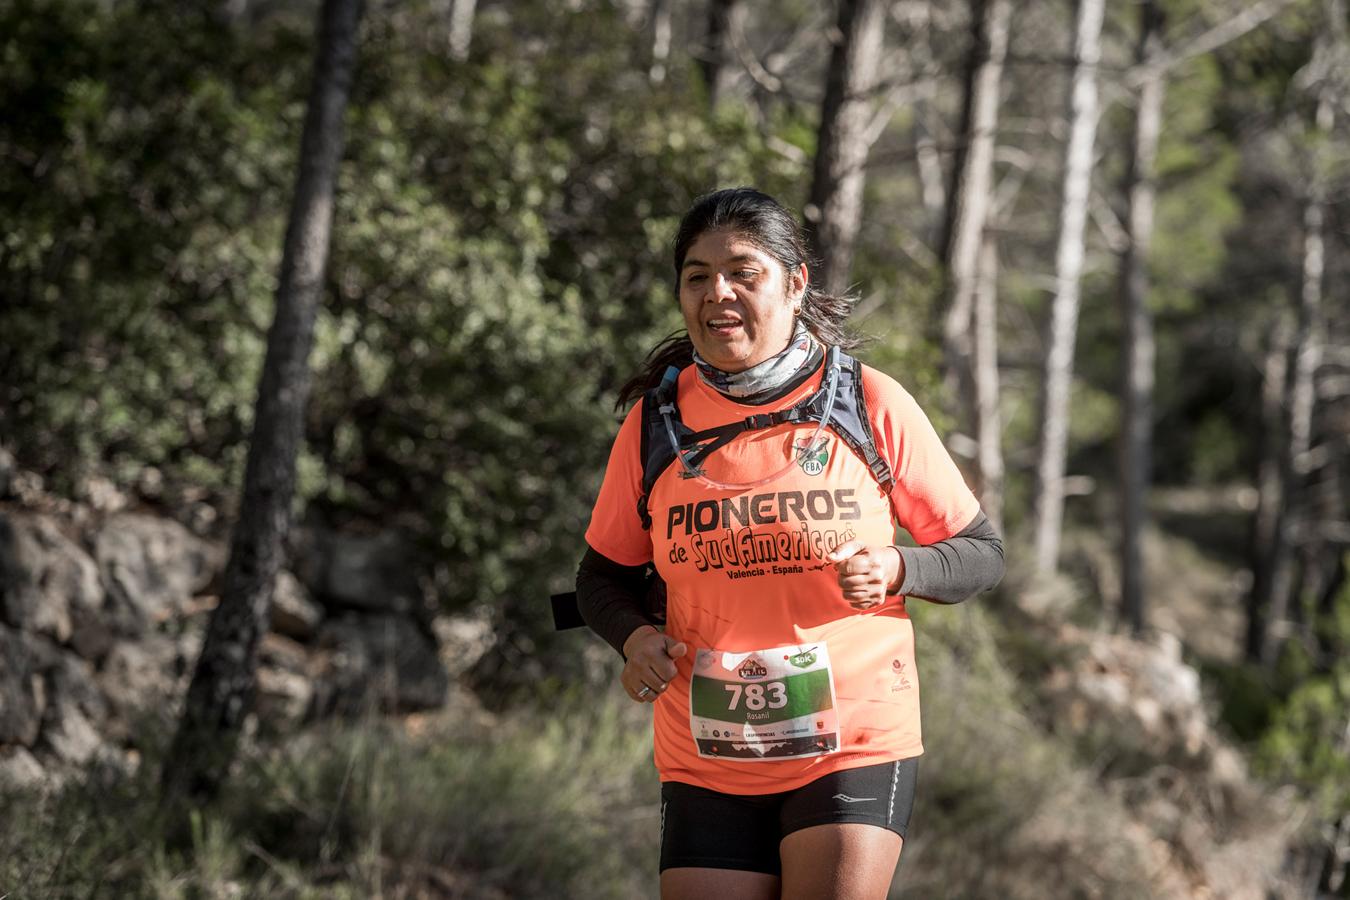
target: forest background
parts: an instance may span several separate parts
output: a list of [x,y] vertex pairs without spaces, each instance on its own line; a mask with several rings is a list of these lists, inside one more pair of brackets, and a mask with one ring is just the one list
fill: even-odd
[[[647,726],[613,686],[618,661],[590,635],[551,632],[547,596],[568,588],[616,422],[615,393],[653,344],[680,325],[669,268],[674,224],[693,198],[711,188],[752,183],[805,213],[822,263],[817,276],[860,295],[854,323],[873,340],[861,355],[918,396],[1006,535],[1010,573],[1002,588],[957,610],[915,607],[926,700],[925,780],[894,896],[1203,896],[1197,874],[1188,894],[1108,837],[1138,820],[1138,785],[1202,777],[1141,740],[1126,721],[1070,724],[1054,687],[1095,635],[1149,648],[1173,638],[1203,679],[1206,714],[1271,799],[1250,817],[1280,839],[1280,861],[1252,896],[1349,896],[1350,848],[1350,310],[1347,13],[1342,0],[850,2],[444,1],[365,4],[345,120],[328,263],[320,288],[293,508],[296,521],[349,530],[393,529],[417,548],[418,574],[438,611],[489,617],[492,645],[460,680],[473,704],[410,723],[372,715],[245,739],[224,794],[192,815],[186,836],[158,817],[156,763],[170,752],[171,714],[133,740],[140,767],[9,791],[0,830],[0,896],[636,896],[652,893],[657,819]],[[80,499],[102,484],[221,538],[236,520],[279,278],[314,64],[318,3],[263,0],[199,3],[2,0],[0,13],[0,447],[40,492]],[[1237,812],[1199,801],[1183,815],[1240,832]],[[1060,820],[1052,838],[1027,836],[1037,818]]]

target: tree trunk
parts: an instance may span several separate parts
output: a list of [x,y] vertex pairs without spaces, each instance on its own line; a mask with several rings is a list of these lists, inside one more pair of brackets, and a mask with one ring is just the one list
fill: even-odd
[[[933,126],[935,115],[932,101],[927,97],[922,95],[915,98],[912,104],[912,130],[916,163],[922,202],[928,217],[924,240],[935,246],[940,243],[946,216],[945,212],[947,187]],[[926,4],[913,4],[909,13],[913,34],[910,41],[909,54],[914,71],[927,72],[933,69],[933,51],[934,31],[931,8]]]
[[662,84],[665,79],[671,44],[672,21],[670,0],[652,0],[649,11],[649,23],[651,42],[651,62],[649,70],[649,79],[652,84]]
[[854,246],[861,222],[866,159],[868,154],[867,132],[871,116],[870,93],[874,88],[883,48],[886,4],[878,0],[841,0],[837,23],[839,38],[832,51],[828,68],[826,90],[822,104],[812,185],[807,213],[807,225],[820,264],[814,280],[829,294],[842,294],[847,290]]
[[[1321,358],[1321,311],[1323,287],[1326,190],[1322,174],[1314,173],[1303,208],[1303,247],[1300,297],[1285,404],[1288,416],[1287,442],[1280,467],[1285,501],[1278,519],[1263,640],[1258,649],[1258,660],[1264,665],[1272,665],[1277,658],[1280,640],[1287,633],[1287,621],[1296,577],[1294,550],[1308,523],[1305,488],[1315,402],[1314,377]],[[1323,90],[1317,109],[1317,129],[1328,139],[1333,115],[1329,94]]]
[[450,33],[450,54],[452,59],[463,62],[468,58],[472,39],[476,0],[451,0],[449,13]]
[[741,0],[710,0],[708,7],[707,31],[702,69],[711,109],[716,110],[733,89],[736,81],[731,30],[737,25],[737,19],[744,16],[745,11]]
[[1066,148],[1055,277],[1056,285],[1052,302],[1045,364],[1034,517],[1035,525],[1034,562],[1037,572],[1048,573],[1057,570],[1063,513],[1069,406],[1079,301],[1079,284],[1084,255],[1084,231],[1089,199],[1092,162],[1098,106],[1096,81],[1104,0],[1078,0],[1070,113],[1070,137]]
[[1127,215],[1127,242],[1121,264],[1119,288],[1123,329],[1122,420],[1120,433],[1121,517],[1121,616],[1137,637],[1146,626],[1145,594],[1146,582],[1141,546],[1146,520],[1146,501],[1151,475],[1151,435],[1155,345],[1151,315],[1147,304],[1149,287],[1148,260],[1154,212],[1156,154],[1160,136],[1165,85],[1164,73],[1158,64],[1162,51],[1163,13],[1156,0],[1145,0],[1140,7],[1141,20],[1137,59],[1143,73],[1137,103],[1134,139],[1126,177]]
[[995,230],[988,226],[984,229],[978,263],[978,274],[973,315],[975,340],[974,345],[975,429],[977,445],[977,492],[984,512],[997,530],[1002,531],[1002,496],[1004,476],[1004,463],[1001,445],[1001,417],[999,403],[999,378],[997,344],[997,293],[998,255]]
[[1287,310],[1281,310],[1271,336],[1262,366],[1261,446],[1257,477],[1258,501],[1252,531],[1253,580],[1247,600],[1246,658],[1254,663],[1261,659],[1266,645],[1267,618],[1265,606],[1271,592],[1284,504],[1285,487],[1281,474],[1282,449],[1287,443],[1284,402],[1288,377],[1288,359],[1290,339]]
[[173,810],[189,797],[212,797],[223,782],[254,694],[257,647],[268,626],[273,585],[282,560],[283,543],[290,526],[297,454],[303,433],[303,416],[310,385],[309,359],[315,319],[329,247],[337,172],[343,145],[343,122],[355,61],[361,0],[325,0],[320,16],[316,62],[303,131],[296,184],[283,251],[272,324],[256,404],[255,422],[249,447],[239,517],[234,529],[219,605],[213,612],[176,735],[162,770],[163,802]]
[[[966,73],[961,135],[948,198],[942,245],[946,298],[943,333],[946,392],[957,411],[958,429],[970,434],[977,430],[978,407],[973,359],[974,341],[972,322],[982,241],[992,201],[993,161],[1002,69],[1007,50],[1011,0],[971,0],[972,36]],[[985,482],[985,473],[977,473],[977,481]]]

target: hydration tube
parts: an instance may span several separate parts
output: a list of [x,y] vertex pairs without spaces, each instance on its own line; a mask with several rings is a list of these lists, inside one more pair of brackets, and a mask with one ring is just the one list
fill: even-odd
[[[675,407],[672,403],[662,404],[659,409],[672,450],[688,477],[696,479],[705,485],[716,490],[743,491],[758,487],[778,479],[819,451],[829,439],[823,433],[834,409],[840,371],[838,346],[830,346],[827,356],[825,382],[822,386],[827,392],[825,409],[815,430],[806,443],[794,445],[795,453],[783,468],[763,478],[754,481],[741,483],[719,481],[706,476],[700,468],[691,464],[681,449],[672,418]],[[679,371],[672,366],[662,381],[674,381]]]

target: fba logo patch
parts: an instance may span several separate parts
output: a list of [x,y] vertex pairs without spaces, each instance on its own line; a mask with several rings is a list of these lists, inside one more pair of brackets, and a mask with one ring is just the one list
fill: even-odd
[[800,464],[804,473],[809,476],[816,476],[822,473],[829,458],[829,454],[827,449],[822,448],[817,452],[807,452],[801,459]]
[[763,678],[767,676],[768,672],[766,668],[760,661],[752,656],[744,661],[737,671],[737,673],[742,679],[749,680],[754,680]]

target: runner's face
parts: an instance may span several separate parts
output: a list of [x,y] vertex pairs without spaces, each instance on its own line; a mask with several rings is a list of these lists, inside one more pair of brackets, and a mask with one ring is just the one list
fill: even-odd
[[775,355],[786,347],[794,330],[794,306],[808,282],[805,264],[791,274],[772,256],[731,230],[705,232],[690,247],[680,272],[679,301],[690,337],[700,356],[710,364],[726,372],[741,372]]

